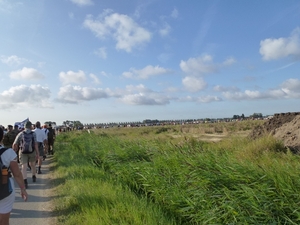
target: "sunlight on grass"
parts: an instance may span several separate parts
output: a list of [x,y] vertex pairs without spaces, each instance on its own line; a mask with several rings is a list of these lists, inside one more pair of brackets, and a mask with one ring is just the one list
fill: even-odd
[[[124,129],[88,133],[84,131],[59,135],[58,147],[56,158],[57,162],[58,192],[62,200],[57,200],[57,212],[62,224],[300,224],[300,214],[298,208],[300,197],[298,193],[300,186],[300,165],[299,156],[293,154],[283,147],[282,143],[270,137],[253,140],[237,135],[232,134],[218,142],[208,142],[200,140],[192,135],[184,134],[180,139],[168,138],[181,132],[173,128],[153,129],[143,128]],[[223,127],[222,131],[235,129],[239,131],[251,126],[247,123],[237,128],[233,126]],[[222,130],[219,124],[215,131]]]

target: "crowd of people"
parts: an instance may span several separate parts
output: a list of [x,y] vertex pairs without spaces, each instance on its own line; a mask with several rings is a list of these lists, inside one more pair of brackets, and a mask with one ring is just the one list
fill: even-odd
[[32,174],[32,182],[36,182],[37,174],[42,174],[42,163],[46,158],[48,154],[54,154],[53,147],[55,136],[55,131],[50,124],[44,124],[43,127],[38,120],[34,125],[30,121],[26,121],[23,127],[8,125],[6,128],[0,125],[0,151],[1,179],[0,188],[1,186],[0,197],[0,225],[4,225],[9,224],[9,219],[15,199],[15,194],[14,179],[20,188],[22,198],[27,202],[28,195],[26,191],[29,187],[28,185],[27,170],[30,169]]

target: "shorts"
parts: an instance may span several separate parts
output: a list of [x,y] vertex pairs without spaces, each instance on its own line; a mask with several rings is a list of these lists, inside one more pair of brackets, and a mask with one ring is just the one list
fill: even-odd
[[38,142],[39,158],[40,157],[44,156],[44,146],[42,142]]
[[11,212],[13,208],[13,204],[15,200],[15,193],[14,182],[12,178],[10,178],[10,184],[11,182],[13,192],[7,197],[1,200],[0,201],[0,214],[5,214]]
[[36,151],[32,152],[34,153],[26,154],[24,154],[20,152],[19,155],[19,160],[21,164],[27,164],[27,162],[35,162],[36,160]]

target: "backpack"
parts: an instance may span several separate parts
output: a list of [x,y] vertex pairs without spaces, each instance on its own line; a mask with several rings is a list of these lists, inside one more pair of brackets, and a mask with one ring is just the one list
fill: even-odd
[[28,133],[25,131],[23,131],[22,134],[22,138],[20,142],[20,149],[23,155],[24,154],[30,154],[34,152],[35,147],[35,143],[33,133],[35,132],[31,131],[32,132]]
[[0,150],[0,166],[1,170],[0,177],[0,200],[4,199],[12,193],[12,188],[9,179],[10,176],[11,178],[11,172],[10,174],[9,168],[4,165],[3,166],[1,155],[9,148],[3,148],[1,149]]

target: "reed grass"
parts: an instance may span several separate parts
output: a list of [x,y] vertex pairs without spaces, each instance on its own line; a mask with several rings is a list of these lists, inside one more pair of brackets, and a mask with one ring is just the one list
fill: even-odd
[[[58,135],[57,150],[55,157],[57,162],[57,177],[60,181],[57,189],[60,196],[64,197],[65,201],[58,202],[56,210],[60,217],[62,224],[192,224],[300,224],[299,206],[300,202],[299,190],[300,186],[300,165],[299,156],[293,154],[283,147],[282,143],[269,136],[256,140],[251,140],[245,137],[231,135],[217,143],[202,141],[189,134],[185,134],[179,139],[169,138],[183,131],[169,127],[149,129],[144,128],[122,129],[112,129],[108,131],[74,132]],[[236,132],[246,129],[251,125],[247,123],[237,128]],[[231,130],[234,128],[230,127],[222,130]]]

